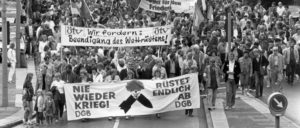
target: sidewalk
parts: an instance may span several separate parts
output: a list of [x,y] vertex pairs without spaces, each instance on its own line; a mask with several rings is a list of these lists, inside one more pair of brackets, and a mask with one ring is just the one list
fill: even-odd
[[[9,107],[6,108],[0,107],[0,128],[4,127],[8,127],[18,123],[21,123],[22,121],[24,112],[22,108],[22,90],[24,81],[27,74],[28,73],[32,73],[34,74],[32,82],[34,88],[35,88],[36,82],[36,76],[35,67],[33,59],[28,59],[27,62],[28,67],[27,69],[23,68],[18,68],[16,69],[15,80],[16,81],[15,84],[9,84],[8,87],[9,85],[8,91],[9,89]],[[2,68],[0,68],[0,77],[1,75],[0,81],[2,81]],[[0,66],[2,66],[1,63]]]
[[[231,110],[225,111],[224,109],[226,102],[225,103],[226,95],[225,89],[220,89],[217,97],[218,97],[216,101],[216,110],[210,111],[213,128],[274,128],[275,126],[275,119],[276,118],[271,115],[267,105],[258,99],[251,97],[241,95],[241,91],[237,92],[235,107]],[[280,120],[280,126],[283,128],[300,128],[297,124],[285,117],[281,117]]]

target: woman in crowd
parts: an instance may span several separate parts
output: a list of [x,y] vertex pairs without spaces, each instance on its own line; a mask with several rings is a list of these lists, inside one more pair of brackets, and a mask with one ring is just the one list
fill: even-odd
[[210,65],[206,66],[204,73],[204,78],[205,76],[206,83],[208,90],[208,96],[209,110],[215,109],[215,105],[217,94],[217,90],[220,85],[220,81],[221,77],[220,77],[222,73],[219,66],[214,57],[211,57],[210,60]]
[[65,103],[65,99],[64,88],[63,86],[65,82],[61,80],[61,74],[59,73],[55,73],[54,78],[54,80],[51,85],[51,90],[52,92],[56,110],[55,113],[56,117],[56,121],[59,121],[57,120],[62,119],[64,110]]
[[27,105],[26,106],[26,107],[24,106],[25,111],[24,116],[24,124],[31,124],[32,115],[33,111],[33,104],[32,100],[33,102],[34,91],[33,86],[31,80],[32,82],[33,75],[32,73],[28,73],[25,79],[25,81],[23,85],[23,104]]

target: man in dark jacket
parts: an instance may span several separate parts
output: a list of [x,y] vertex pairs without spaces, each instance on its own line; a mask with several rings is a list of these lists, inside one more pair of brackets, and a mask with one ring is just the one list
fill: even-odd
[[80,82],[80,80],[79,76],[72,72],[72,66],[71,65],[67,65],[66,67],[66,71],[62,73],[61,77],[63,78],[61,79],[67,83],[73,83]]
[[267,70],[266,71],[266,67],[267,67],[269,63],[267,59],[264,55],[262,55],[261,51],[257,49],[254,49],[253,51],[255,56],[252,60],[253,69],[253,73],[255,78],[256,96],[256,98],[261,97],[263,93],[263,82],[264,76]]
[[180,75],[180,71],[181,71],[178,60],[177,61],[175,55],[173,52],[170,56],[170,59],[166,61],[165,65],[166,73],[167,71],[167,76],[170,78],[175,77]]
[[235,62],[235,57],[233,53],[229,53],[229,61],[227,61],[225,62],[223,71],[225,74],[225,82],[227,83],[226,88],[226,110],[232,109],[235,103],[235,97],[236,93],[237,85],[239,81],[240,67],[239,63],[236,60]]

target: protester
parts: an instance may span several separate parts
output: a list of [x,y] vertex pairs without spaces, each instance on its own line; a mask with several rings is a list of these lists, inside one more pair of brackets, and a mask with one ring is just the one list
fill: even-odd
[[[175,10],[171,10],[160,13],[154,12],[140,8],[135,8],[128,2],[116,0],[111,1],[103,0],[85,0],[93,16],[76,14],[71,11],[73,1],[47,1],[35,3],[32,14],[28,14],[30,21],[26,28],[27,46],[32,45],[32,50],[40,69],[37,74],[38,82],[36,90],[41,89],[47,91],[51,88],[56,108],[60,108],[58,116],[62,117],[65,101],[62,83],[73,83],[88,82],[101,83],[105,82],[112,83],[124,80],[138,79],[155,80],[170,78],[191,73],[198,71],[199,85],[209,92],[211,107],[213,108],[218,87],[225,80],[226,92],[226,109],[232,109],[235,103],[235,96],[238,89],[239,80],[244,94],[248,92],[248,88],[256,92],[256,98],[263,96],[264,78],[267,74],[272,87],[279,82],[277,78],[281,78],[285,67],[289,82],[293,83],[294,71],[300,76],[299,60],[300,50],[299,44],[300,40],[300,31],[299,18],[295,21],[290,17],[290,13],[281,2],[272,4],[271,8],[265,8],[259,3],[249,6],[237,1],[229,1],[212,0],[208,3],[214,8],[211,14],[200,9],[205,19],[196,20],[197,15],[183,12],[179,13]],[[79,27],[95,28],[118,29],[141,28],[163,26],[168,25],[172,26],[172,39],[167,46],[143,46],[115,48],[111,47],[61,46],[61,25],[69,25]],[[233,13],[233,42],[229,44],[227,38],[227,9]],[[8,61],[12,64],[9,76],[13,76],[16,60],[13,43],[8,53],[9,57]],[[187,110],[186,115],[192,115],[192,110]],[[281,58],[281,53],[284,57],[281,64]],[[220,75],[218,70],[223,71]],[[207,78],[203,79],[205,73]],[[61,73],[61,80],[58,74]],[[284,48],[287,44],[289,48]]]
[[242,88],[242,93],[243,95],[248,93],[248,91],[250,84],[250,77],[252,77],[252,75],[253,71],[252,66],[253,68],[252,63],[253,65],[252,60],[249,56],[249,51],[245,51],[244,54],[244,56],[239,59],[239,61],[241,69],[240,80]]
[[37,125],[43,125],[44,121],[44,112],[45,106],[44,99],[44,95],[41,89],[39,89],[39,91],[38,89],[36,93],[37,95],[36,102],[34,110],[36,111],[36,121]]
[[284,62],[286,66],[286,70],[287,82],[292,85],[293,85],[295,74],[295,69],[296,69],[295,67],[298,62],[299,64],[299,56],[298,49],[297,49],[294,47],[296,43],[295,39],[291,38],[290,41],[289,47],[284,50],[283,52],[284,60],[286,62]]
[[[269,63],[269,62],[265,56],[261,54],[263,53],[257,49],[255,49],[253,50],[254,56],[252,60],[252,65],[254,77],[256,90],[256,98],[262,97],[263,91],[264,79],[264,75],[268,74],[267,73],[267,69],[266,69]],[[268,69],[269,71],[270,73],[270,69]]]
[[33,75],[32,73],[28,73],[26,76],[25,81],[23,85],[23,98],[22,96],[24,111],[25,111],[24,114],[24,124],[31,124],[31,122],[33,111],[33,104],[32,100],[33,102],[34,91],[33,86],[31,80],[32,82]]
[[230,52],[232,53],[229,53],[228,58],[229,60],[225,62],[224,68],[223,71],[225,74],[225,82],[227,82],[226,91],[226,110],[229,110],[233,108],[235,104],[235,100],[237,85],[239,81],[240,70],[240,66],[239,64],[235,59],[234,53]]
[[54,77],[54,80],[51,85],[51,92],[52,92],[55,105],[55,111],[56,121],[57,121],[63,117],[64,108],[65,104],[65,99],[64,88],[63,86],[65,82],[61,80],[61,76],[60,73],[56,73]]
[[45,104],[45,112],[44,112],[46,123],[47,121],[47,125],[51,125],[53,122],[55,112],[57,108],[56,109],[55,104],[53,99],[53,95],[50,91],[46,93],[47,97],[46,95]]
[[274,48],[273,46],[273,52],[269,57],[268,59],[270,67],[271,75],[271,82],[272,90],[275,91],[282,91],[282,87],[281,83],[283,79],[283,71],[284,61],[283,56],[279,53],[278,49],[279,48],[275,46]]
[[215,105],[217,94],[217,90],[220,85],[220,76],[222,73],[222,72],[216,62],[214,58],[210,58],[210,65],[206,66],[204,73],[204,77],[207,79],[204,79],[208,82],[206,83],[208,90],[208,96],[209,110],[215,109]]

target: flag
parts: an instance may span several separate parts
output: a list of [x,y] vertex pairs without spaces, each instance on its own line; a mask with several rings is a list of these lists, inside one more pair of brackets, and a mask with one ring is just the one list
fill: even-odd
[[71,1],[71,8],[72,14],[76,14],[74,15],[78,14],[82,17],[86,19],[92,18],[93,19],[94,19],[92,15],[91,16],[91,12],[88,7],[85,0],[79,0],[79,2],[72,2],[72,0]]
[[206,1],[207,0],[201,0],[201,3],[203,11],[206,11],[207,10]]
[[209,21],[213,21],[214,20],[213,15],[213,7],[211,5],[208,7],[207,18]]
[[194,18],[194,25],[197,29],[200,25],[200,23],[204,21],[205,19],[200,9],[200,7],[198,3],[199,2],[195,3],[195,7]]
[[74,15],[80,15],[79,10],[75,2],[73,2],[70,0],[71,5],[70,3],[71,13]]

